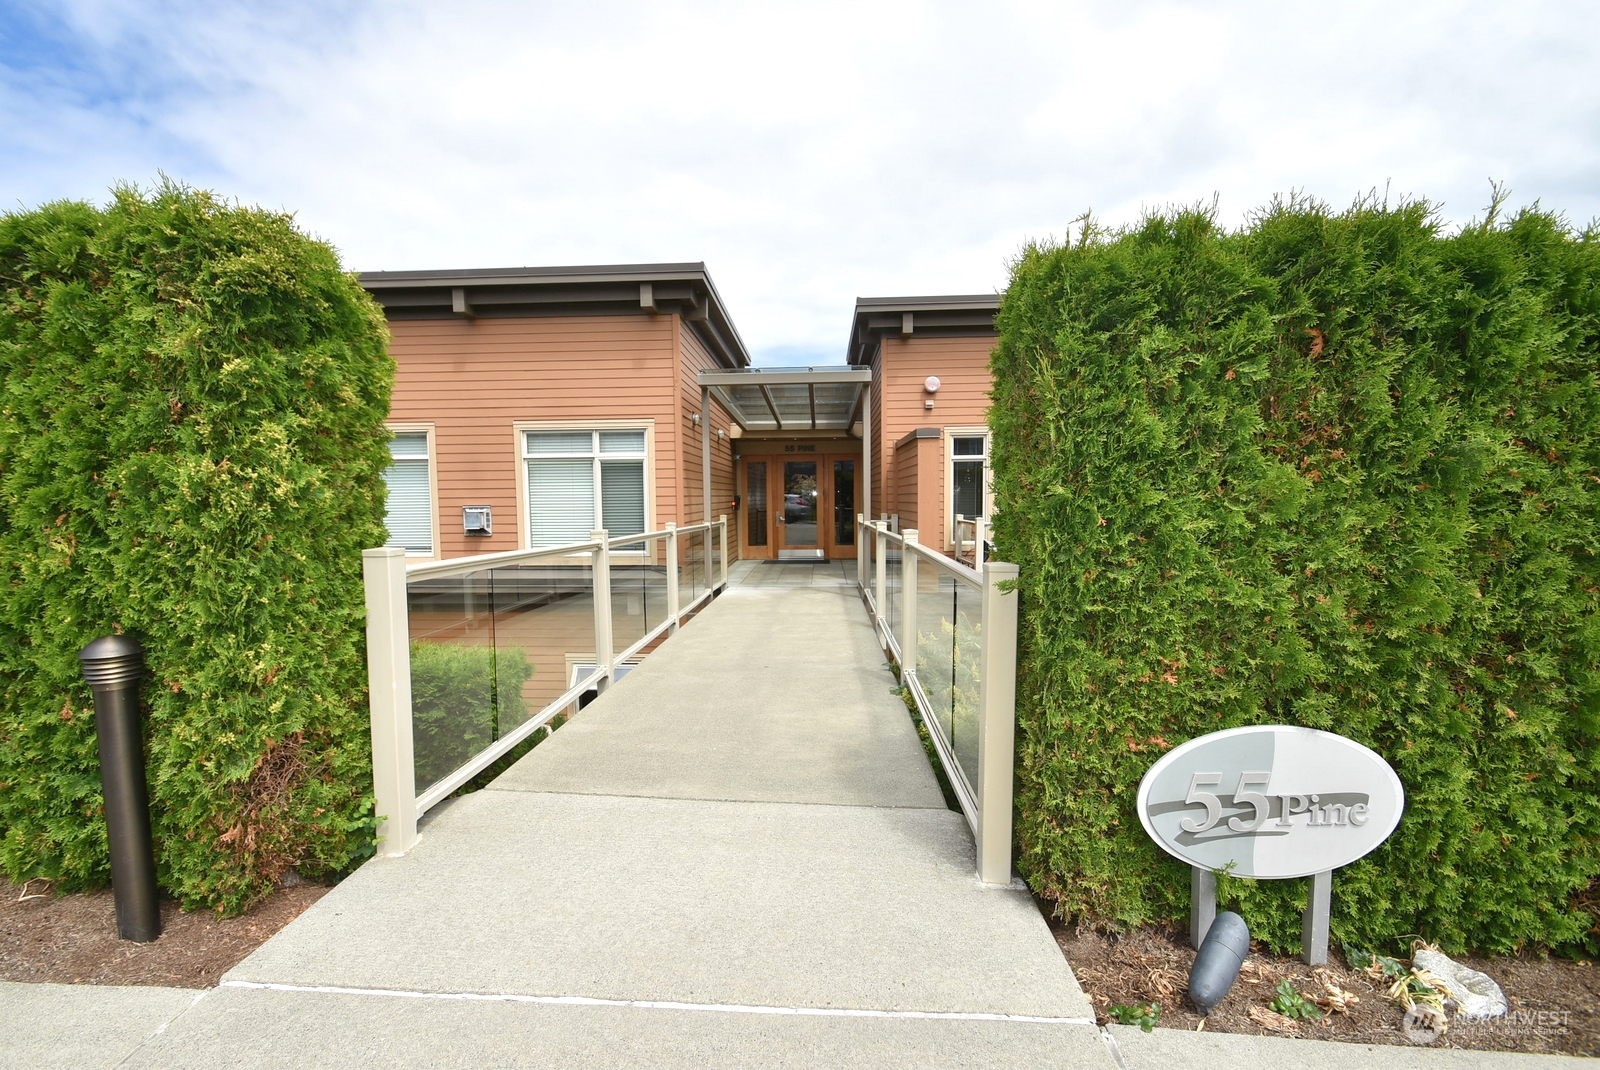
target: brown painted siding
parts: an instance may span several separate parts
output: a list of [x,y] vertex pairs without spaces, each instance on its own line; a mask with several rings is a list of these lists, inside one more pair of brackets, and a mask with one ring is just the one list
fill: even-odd
[[[672,419],[678,375],[674,344],[676,316],[643,314],[536,318],[395,320],[390,323],[397,378],[390,411],[394,423],[431,422],[435,429],[435,469],[442,558],[515,549],[521,544],[518,487],[519,448],[514,428],[519,421],[653,420],[655,514],[646,523],[657,526],[674,517],[683,492],[682,433],[685,421]],[[492,505],[495,535],[469,539],[460,531],[462,505]]]
[[[911,431],[920,427],[973,427],[986,425],[991,383],[989,360],[996,336],[954,337],[913,337],[905,338],[885,337],[873,363],[874,420],[873,449],[874,513],[899,512],[903,527],[913,526],[907,516],[916,515],[921,543],[943,548],[948,540],[944,510],[946,446],[940,439],[922,440],[917,451],[918,467],[914,491],[907,488],[906,480],[893,469],[900,454],[897,444]],[[929,374],[942,380],[930,412],[923,403],[930,398],[922,386]],[[897,500],[901,493],[916,495],[909,509]]]
[[[689,416],[700,411],[702,397],[697,375],[702,371],[723,370],[690,326],[680,322],[679,328],[681,353],[677,411],[675,418],[685,437],[684,441],[681,492],[678,509],[681,524],[701,522],[704,508],[703,493],[702,438],[700,429],[692,424]],[[734,494],[733,441],[728,437],[717,439],[715,432],[719,429],[726,431],[735,423],[727,410],[713,398],[712,405],[712,519],[726,513],[732,522],[731,500]],[[730,534],[730,549],[737,558],[737,539]]]

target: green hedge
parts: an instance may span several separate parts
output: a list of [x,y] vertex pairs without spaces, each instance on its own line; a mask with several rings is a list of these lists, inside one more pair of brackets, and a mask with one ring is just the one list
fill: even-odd
[[[1209,731],[1265,722],[1304,725],[1348,735],[1387,757],[1407,787],[1407,813],[1385,846],[1334,875],[1334,937],[1371,946],[1417,933],[1451,950],[1594,946],[1594,892],[1600,868],[1600,563],[1600,242],[1537,210],[1443,234],[1429,205],[1360,203],[1342,214],[1308,202],[1275,203],[1239,232],[1223,233],[1205,211],[1178,211],[1111,234],[1087,225],[1078,244],[1023,252],[1001,306],[992,409],[998,555],[1021,565],[1022,621],[1018,749],[1019,867],[1059,913],[1117,927],[1186,915],[1188,871],[1149,842],[1133,808],[1138,780],[1163,750]],[[1296,948],[1306,882],[1226,882],[1253,931],[1275,948]]]
[[210,195],[166,183],[149,192],[120,187],[104,209],[69,201],[0,218],[0,630],[0,864],[12,878],[47,877],[68,888],[103,883],[108,871],[91,704],[75,655],[92,637],[119,630],[137,636],[146,648],[145,731],[159,880],[186,904],[240,910],[292,867],[312,876],[344,870],[371,851],[370,747],[366,719],[360,550],[384,542],[385,419],[393,376],[382,315],[327,247],[300,234],[285,215],[223,204]]

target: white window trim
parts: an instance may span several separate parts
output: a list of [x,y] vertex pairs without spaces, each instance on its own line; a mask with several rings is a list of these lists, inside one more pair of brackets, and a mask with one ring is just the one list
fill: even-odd
[[432,553],[407,550],[406,557],[422,560],[435,560],[442,556],[440,537],[440,517],[436,439],[436,425],[431,422],[386,422],[385,427],[391,436],[403,433],[425,434],[428,470],[429,517]]
[[994,512],[993,495],[993,475],[991,465],[992,435],[987,425],[944,427],[943,432],[944,458],[944,502],[945,544],[947,549],[956,549],[956,516],[954,496],[954,465],[957,460],[970,461],[976,459],[969,456],[957,458],[954,452],[954,440],[959,437],[982,437],[984,441],[984,451],[981,459],[983,467],[983,501],[985,518],[992,518]]
[[[529,498],[524,438],[525,432],[566,431],[601,431],[622,430],[643,431],[645,436],[644,473],[644,528],[646,532],[657,530],[655,500],[656,487],[655,420],[647,419],[532,421],[514,422],[512,438],[518,487],[517,516],[518,547],[525,550],[532,549],[529,525]],[[622,550],[618,554],[643,556],[649,547],[641,547],[638,551]]]

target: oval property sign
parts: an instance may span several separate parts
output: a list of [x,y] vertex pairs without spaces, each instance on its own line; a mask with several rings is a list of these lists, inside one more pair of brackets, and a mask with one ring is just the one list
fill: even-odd
[[1150,768],[1139,785],[1136,808],[1147,832],[1164,850],[1190,865],[1213,871],[1230,866],[1235,875],[1270,879],[1304,877],[1349,864],[1376,848],[1396,828],[1404,806],[1404,789],[1391,767],[1375,752],[1343,736],[1308,728],[1274,725],[1231,729],[1192,739],[1167,753]]

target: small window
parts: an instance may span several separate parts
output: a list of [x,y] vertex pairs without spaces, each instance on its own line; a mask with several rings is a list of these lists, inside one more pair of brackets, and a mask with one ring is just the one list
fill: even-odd
[[388,534],[387,546],[404,548],[408,554],[430,555],[434,553],[434,509],[432,495],[430,436],[426,430],[395,432],[391,441],[391,463],[384,475],[388,491],[385,522]]
[[947,429],[947,498],[946,535],[948,544],[954,547],[957,537],[957,518],[974,519],[988,517],[993,511],[990,491],[991,477],[988,454],[989,436],[985,429]]

